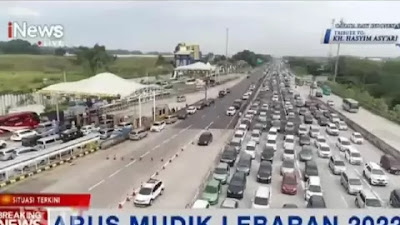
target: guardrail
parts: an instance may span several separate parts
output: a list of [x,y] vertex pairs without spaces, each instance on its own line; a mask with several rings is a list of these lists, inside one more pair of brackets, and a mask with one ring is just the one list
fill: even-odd
[[50,163],[52,158],[59,156],[60,159],[64,153],[68,153],[72,156],[74,155],[74,151],[78,150],[78,152],[88,146],[94,148],[98,148],[100,138],[99,134],[89,134],[89,135],[52,147],[47,149],[41,150],[32,154],[28,154],[19,156],[17,160],[13,160],[7,161],[3,163],[0,169],[0,174],[2,174],[6,181],[9,178],[12,172],[15,172],[15,170],[20,170],[23,172],[26,167],[35,166],[33,167],[38,168],[42,164]]
[[350,128],[362,134],[364,138],[372,143],[372,144],[385,153],[391,155],[396,158],[400,160],[400,151],[391,146],[381,139],[367,130],[362,127],[355,122],[345,116],[344,114],[337,110],[331,107],[324,102],[317,98],[313,96],[309,96],[307,97],[313,101],[323,104],[330,110],[338,114],[340,118],[342,118]]

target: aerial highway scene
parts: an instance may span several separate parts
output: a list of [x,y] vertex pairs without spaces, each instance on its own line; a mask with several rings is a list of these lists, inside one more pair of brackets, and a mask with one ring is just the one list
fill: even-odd
[[[398,2],[357,2],[350,6],[340,2],[224,2],[200,2],[196,8],[189,2],[83,2],[5,2],[0,3],[1,12],[0,43],[0,193],[90,193],[90,208],[141,210],[146,209],[212,209],[325,208],[333,209],[362,208],[400,208],[400,66],[398,43],[392,41],[397,37],[398,13],[395,8],[400,6]],[[387,12],[383,17],[366,13],[372,8]]]

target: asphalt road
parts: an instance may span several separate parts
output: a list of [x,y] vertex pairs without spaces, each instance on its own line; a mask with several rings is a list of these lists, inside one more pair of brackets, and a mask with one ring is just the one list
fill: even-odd
[[[261,141],[257,148],[257,154],[255,159],[252,164],[251,172],[247,180],[247,185],[244,194],[244,198],[240,200],[239,208],[250,208],[254,197],[255,192],[259,186],[269,186],[272,192],[271,203],[271,208],[280,208],[287,203],[292,203],[297,205],[301,208],[307,207],[304,198],[304,190],[305,184],[302,180],[304,171],[304,163],[300,162],[296,158],[296,169],[299,180],[298,190],[297,194],[292,196],[281,193],[281,185],[282,177],[279,172],[282,161],[283,138],[284,134],[279,134],[278,139],[278,150],[275,154],[273,164],[273,172],[271,184],[260,184],[256,182],[256,177],[260,161],[261,146],[264,146],[267,136],[265,132]],[[331,173],[328,167],[328,159],[318,158],[315,149],[313,156],[317,163],[319,171],[323,193],[328,208],[355,208],[354,200],[355,196],[349,195],[340,184],[339,177]],[[384,207],[387,207],[390,192],[394,189],[400,187],[400,177],[386,173],[389,178],[389,184],[385,187],[372,187],[362,176],[363,165],[357,166],[350,165],[345,161],[347,170],[351,170],[360,176],[364,188],[372,190],[375,195],[381,200]],[[355,147],[361,151],[364,162],[374,161],[379,162],[380,158],[383,153],[366,140],[363,145]],[[337,137],[330,136],[325,132],[325,128],[320,127],[320,133],[326,136],[329,145],[333,154],[338,155],[344,160],[344,154],[337,149],[336,145]],[[220,202],[213,207],[217,208],[221,205],[222,200],[226,198],[227,185],[224,185],[220,197]],[[340,131],[340,136],[344,136],[349,138],[353,131],[349,129],[348,131]],[[267,102],[271,102],[271,93],[265,94],[263,99]],[[301,147],[296,143],[296,157]],[[250,138],[247,136],[243,144],[243,149]],[[307,95],[301,92],[303,99],[306,99]],[[318,123],[314,120],[313,125]],[[231,175],[234,171],[234,168],[232,168]],[[302,115],[300,119],[302,122]]]
[[230,122],[232,118],[225,116],[225,111],[232,103],[236,98],[240,98],[251,82],[255,82],[260,76],[262,72],[258,71],[255,75],[242,81],[233,87],[231,87],[231,93],[223,98],[216,100],[216,104],[212,106],[199,111],[185,120],[167,127],[161,133],[152,133],[146,138],[137,142],[132,142],[128,141],[108,150],[101,151],[78,160],[69,165],[62,166],[48,172],[46,172],[22,182],[8,187],[7,192],[35,192],[66,193],[90,193],[92,197],[91,204],[92,207],[113,208],[130,193],[153,174],[170,158],[181,148],[188,148],[192,141],[196,139],[198,134],[203,130],[207,128],[212,130],[217,129],[232,129],[234,124]]

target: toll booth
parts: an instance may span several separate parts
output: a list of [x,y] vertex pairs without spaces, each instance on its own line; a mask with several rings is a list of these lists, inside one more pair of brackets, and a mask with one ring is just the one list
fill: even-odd
[[168,114],[169,116],[170,111],[168,105],[169,104],[163,104],[165,105],[160,105],[155,107],[155,110],[153,107],[153,114],[155,111],[155,116],[156,120],[164,119]]

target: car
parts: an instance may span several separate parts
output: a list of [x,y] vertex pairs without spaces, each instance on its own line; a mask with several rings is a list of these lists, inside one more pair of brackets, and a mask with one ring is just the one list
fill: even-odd
[[351,146],[345,150],[345,159],[352,165],[361,165],[362,161],[363,161],[360,153],[355,147]]
[[257,144],[260,143],[261,135],[261,130],[255,129],[253,129],[251,133],[251,140],[256,142]]
[[257,144],[256,142],[251,140],[252,141],[249,141],[246,145],[244,152],[247,154],[248,154],[253,158],[251,159],[255,159],[256,153]]
[[295,150],[293,149],[284,149],[283,152],[282,156],[282,160],[295,160]]
[[165,118],[165,123],[168,124],[173,124],[178,121],[177,115],[173,114],[169,115],[168,114]]
[[226,115],[229,116],[234,116],[236,114],[236,110],[235,107],[231,106],[230,106],[226,112]]
[[218,94],[219,97],[221,98],[225,96],[227,94],[225,90],[220,90]]
[[142,206],[142,205],[146,206],[151,206],[156,198],[157,198],[163,194],[165,188],[163,183],[161,180],[155,179],[152,178],[145,183],[140,187],[139,192],[135,195],[134,204],[137,206]]
[[87,135],[96,131],[97,130],[94,125],[94,124],[90,125],[85,125],[80,128],[81,132],[85,135]]
[[249,127],[246,123],[241,122],[243,123],[239,124],[238,130],[240,130],[246,133],[248,132],[246,131],[250,128]]
[[202,199],[198,199],[193,203],[192,208],[193,209],[206,209],[210,208],[210,203],[206,200]]
[[283,194],[296,195],[297,193],[297,185],[298,185],[296,173],[285,173],[283,176],[283,177],[281,185],[281,191]]
[[331,151],[329,145],[326,143],[323,143],[319,144],[317,149],[318,155],[321,158],[329,158],[331,155]]
[[376,163],[374,162],[369,162],[364,164],[363,175],[366,178],[370,185],[377,186],[386,186],[388,183],[388,178],[381,167]]
[[275,151],[275,149],[273,147],[269,146],[265,146],[260,156],[261,161],[268,161],[272,162],[273,160],[274,155]]
[[38,136],[38,133],[34,130],[25,129],[21,129],[21,130],[14,131],[10,138],[10,140],[18,142],[16,141],[22,141],[23,137],[24,138],[35,136]]
[[305,104],[304,106],[309,108],[309,107],[313,105],[313,102],[311,100],[307,100],[306,99]]
[[244,118],[241,120],[241,124],[239,125],[246,125],[246,130],[245,131],[249,130],[251,126],[252,123],[250,119],[246,118]]
[[226,88],[225,91],[226,93],[230,93],[231,92],[230,88]]
[[313,156],[312,147],[309,145],[304,145],[299,153],[299,157],[298,155],[300,161],[305,162],[303,161],[308,161],[312,160]]
[[181,110],[177,112],[177,118],[181,120],[185,120],[186,119],[188,114],[187,110]]
[[215,104],[215,99],[211,98],[209,98],[204,102],[206,106],[212,106],[210,105]]
[[381,156],[380,162],[380,166],[391,174],[400,175],[400,160],[395,158],[392,156],[388,154],[385,154]]
[[307,203],[306,209],[307,208],[327,208],[326,205],[325,201],[323,196],[316,195],[312,195],[314,196],[311,196]]
[[267,141],[265,145],[267,147],[273,148],[276,152],[277,148],[277,136],[268,136],[267,139]]
[[240,155],[238,162],[236,166],[236,171],[239,172],[243,172],[247,175],[250,175],[252,163],[253,159],[251,155],[244,153]]
[[267,137],[273,139],[277,139],[278,134],[278,130],[276,128],[272,127],[271,127],[268,133]]
[[332,136],[338,136],[339,134],[339,130],[335,124],[334,123],[330,123],[327,125],[326,132],[326,133]]
[[278,95],[274,95],[272,98],[272,101],[275,102],[279,101],[279,99]]
[[333,174],[335,175],[339,175],[346,170],[345,162],[338,156],[336,155],[332,155],[329,160],[328,166]]
[[355,195],[356,194],[363,189],[362,181],[361,180],[354,172],[349,171],[345,171],[341,173],[340,181],[341,185],[345,188],[346,192],[351,195]]
[[0,149],[3,149],[7,147],[7,145],[6,141],[2,140],[0,140]]
[[318,176],[313,176],[309,178],[305,186],[305,200],[307,201],[309,200],[311,196],[323,196],[320,179]]
[[254,116],[258,114],[257,109],[258,106],[256,106],[252,105],[252,106],[247,112],[247,114],[253,115]]
[[320,91],[316,91],[315,96],[316,97],[322,98],[323,96],[322,92]]
[[282,208],[297,208],[299,207],[295,204],[289,203],[285,203],[287,204],[283,204]]
[[281,115],[280,111],[274,111],[272,115],[272,120],[280,120],[281,119]]
[[262,132],[266,127],[267,126],[261,123],[255,123],[252,128],[254,130],[260,130]]
[[363,136],[358,132],[353,132],[350,139],[354,144],[359,144],[359,145],[363,144],[364,140]]
[[268,117],[264,116],[259,115],[257,119],[258,122],[262,124],[263,124],[263,125],[264,130],[267,126],[267,118]]
[[271,191],[269,187],[261,186],[259,187],[258,187],[255,193],[255,195],[252,201],[252,208],[257,209],[266,209],[270,207],[271,193]]
[[347,148],[348,149],[351,145],[351,143],[349,139],[345,137],[339,137],[337,143],[336,141],[336,145],[340,151],[345,152]]
[[311,114],[308,114],[304,115],[304,123],[307,124],[312,124],[313,122],[313,116]]
[[298,127],[298,133],[297,131],[298,136],[305,135],[308,133],[308,130],[306,125],[304,124],[300,124]]
[[221,184],[219,180],[212,179],[206,183],[204,191],[201,196],[201,199],[207,200],[210,204],[211,205],[215,205],[217,204],[219,199],[219,195],[221,191]]
[[327,103],[328,106],[333,107],[334,107],[334,101],[332,100],[328,100]]
[[243,142],[246,135],[246,132],[243,130],[239,130],[239,129],[235,131],[234,136],[235,138],[239,138],[241,141],[242,142]]
[[233,137],[230,142],[229,145],[233,147],[236,151],[238,153],[240,152],[242,144],[242,139],[240,138]]
[[303,116],[307,114],[307,112],[308,112],[306,108],[300,108],[299,111],[299,115],[303,115]]
[[[315,111],[313,115],[315,119],[319,122],[320,118],[321,118],[325,117],[321,111]],[[326,120],[324,121],[322,121],[321,124],[324,124]]]
[[395,189],[391,191],[389,199],[389,205],[393,208],[400,208],[400,189]]
[[287,122],[285,128],[285,133],[288,134],[294,134],[295,130],[295,126],[293,122]]
[[228,179],[230,175],[230,166],[228,163],[220,162],[215,168],[213,174],[213,178],[221,182],[221,184],[226,184]]
[[248,119],[246,120],[252,121],[254,116],[253,114],[247,114],[249,113],[245,114],[244,119]]
[[257,182],[261,183],[265,183],[269,184],[271,182],[272,174],[272,163],[269,161],[261,161],[257,174]]
[[246,188],[246,182],[247,176],[244,172],[238,171],[234,173],[229,183],[227,191],[227,197],[231,198],[242,199]]
[[311,145],[311,138],[307,135],[301,135],[299,138],[299,144],[300,146],[307,145]]
[[337,126],[339,130],[344,131],[348,130],[348,128],[347,124],[343,121],[342,120],[338,122],[336,122],[336,126]]
[[381,202],[372,191],[367,189],[362,189],[356,196],[355,201],[355,205],[359,208],[367,208],[371,209],[375,208],[379,208],[383,207]]
[[228,145],[225,146],[220,158],[220,162],[225,163],[226,163],[230,166],[233,167],[236,161],[238,152],[237,151],[234,146]]
[[242,100],[241,99],[237,99],[233,102],[232,106],[235,107],[236,110],[239,110],[241,108],[242,104]]
[[284,141],[283,145],[284,149],[289,149],[294,150],[295,144],[295,139],[294,135],[287,135],[284,137]]
[[311,177],[318,177],[319,174],[318,167],[315,161],[311,159],[311,160],[305,162],[304,176],[303,177],[304,181],[308,181],[310,178]]
[[279,120],[275,120],[271,121],[271,125],[273,129],[274,128],[278,131],[282,130],[281,129],[281,121]]
[[294,160],[286,159],[288,160],[283,160],[282,164],[281,165],[280,174],[282,175],[286,173],[291,173],[295,172],[295,164]]
[[242,96],[242,100],[248,100],[250,97],[251,96],[247,93],[246,93]]
[[187,113],[190,115],[192,115],[196,113],[197,109],[195,106],[189,106],[187,109]]
[[195,106],[197,110],[201,110],[206,107],[207,107],[207,103],[206,100],[203,100],[199,101],[199,102],[195,104]]
[[329,118],[331,123],[337,123],[341,121],[339,115],[335,113],[331,113]]
[[204,131],[200,136],[198,140],[198,145],[204,145],[206,146],[210,144],[213,140],[213,134],[209,131]]
[[329,119],[324,116],[322,116],[318,118],[318,125],[323,126],[327,126],[329,123]]
[[227,198],[223,200],[221,204],[220,208],[225,209],[235,209],[239,208],[239,201],[235,199],[231,198]]
[[166,125],[165,121],[155,121],[152,125],[150,129],[150,131],[155,132],[160,132],[164,129]]
[[260,111],[259,116],[262,117],[260,116],[264,117],[267,117],[267,112],[265,111]]
[[327,144],[327,140],[326,140],[325,136],[321,135],[318,135],[316,138],[316,140],[314,142],[315,147],[320,148],[318,147],[322,144]]

